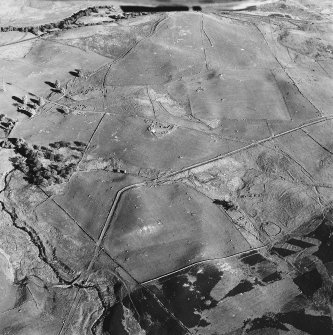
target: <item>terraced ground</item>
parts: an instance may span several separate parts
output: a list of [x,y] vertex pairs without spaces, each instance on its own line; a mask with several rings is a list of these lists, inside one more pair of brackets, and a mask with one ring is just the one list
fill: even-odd
[[[123,13],[118,7],[89,1],[90,12],[73,12],[68,5],[57,9],[57,24],[49,26],[46,6],[39,5],[40,13],[28,23],[35,33],[9,29],[6,20],[0,23],[5,29],[0,34],[0,61],[1,77],[0,108],[4,115],[0,119],[0,203],[0,334],[58,334],[172,335],[183,334],[222,335],[295,334],[328,335],[333,333],[332,167],[333,93],[332,25],[329,4],[318,5],[313,2],[279,2],[258,4],[243,11],[227,11],[218,4],[202,5],[202,11],[143,13]],[[77,3],[74,10],[84,11],[87,6]]]

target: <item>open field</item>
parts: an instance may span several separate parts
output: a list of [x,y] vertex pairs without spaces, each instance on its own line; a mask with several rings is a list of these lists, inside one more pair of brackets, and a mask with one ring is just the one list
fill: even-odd
[[[140,174],[140,170],[150,169],[159,171],[177,169],[208,158],[213,157],[220,153],[225,153],[232,149],[240,147],[242,143],[236,140],[225,140],[213,135],[169,124],[147,119],[131,117],[130,118],[107,115],[103,119],[87,153],[86,160],[88,161],[100,159],[107,162],[113,156],[119,159],[121,166],[130,172],[136,173]],[[147,129],[156,122],[157,128],[156,132]],[[159,136],[159,127],[162,128]]]
[[119,207],[119,211],[116,215],[109,231],[105,238],[104,246],[109,253],[121,263],[126,270],[132,273],[135,279],[142,281],[152,278],[202,259],[222,257],[246,250],[250,247],[232,224],[226,215],[222,212],[207,198],[187,187],[180,185],[167,185],[157,188],[147,188],[130,191],[124,198]]
[[84,230],[88,232],[90,236],[97,240],[99,236],[102,227],[107,217],[114,197],[117,191],[122,188],[140,180],[137,178],[120,174],[99,170],[100,171],[79,172],[73,176],[68,186],[63,193],[56,196],[55,201],[67,211],[80,225]]
[[[60,140],[88,142],[93,132],[100,120],[102,116],[98,114],[78,115],[72,115],[68,118],[65,118],[63,114],[54,108],[43,113],[37,122],[32,119],[28,120],[22,128],[17,126],[12,135],[16,137],[22,137],[29,140],[31,143],[41,145],[56,142]],[[43,133],[43,138],[39,135]]]

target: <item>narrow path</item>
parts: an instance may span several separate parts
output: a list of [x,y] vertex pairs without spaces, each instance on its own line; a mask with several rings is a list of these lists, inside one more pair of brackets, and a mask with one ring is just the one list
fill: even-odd
[[170,173],[166,175],[156,179],[153,181],[156,183],[160,181],[164,181],[168,178],[172,177],[176,175],[207,164],[229,156],[248,149],[258,145],[275,139],[301,129],[309,126],[329,120],[333,119],[333,115],[331,116],[324,116],[301,125],[291,129],[269,137],[262,139],[240,148],[217,156],[213,158],[202,161],[203,162],[196,163],[184,168]]
[[[274,139],[280,137],[309,126],[332,119],[333,119],[333,116],[329,116],[325,117],[321,117],[320,119],[310,121],[304,124],[294,128],[258,141],[243,147],[215,157],[189,166],[154,179],[149,180],[144,182],[132,184],[124,187],[118,191],[111,205],[110,211],[104,224],[101,233],[97,242],[94,255],[88,267],[87,274],[91,269],[99,254],[103,240],[111,224],[114,214],[122,195],[127,191],[134,188],[138,188],[143,186],[147,186],[152,184],[156,185],[161,182],[165,182],[169,180],[169,178],[174,177],[179,174],[186,172],[190,170],[213,162],[232,155],[248,149],[260,144]],[[255,248],[250,250],[256,250]],[[263,246],[262,248],[267,246]]]
[[[184,266],[176,270],[166,273],[162,275],[145,281],[140,283],[140,285],[146,285],[158,280],[162,279],[168,276],[175,274],[192,267],[196,265],[204,264],[206,263],[223,260],[230,259],[237,256],[240,256],[247,253],[264,249],[268,247],[269,245],[268,244],[255,248],[251,248],[251,249],[236,253],[228,256],[215,258],[207,259],[195,262],[186,266]],[[241,258],[244,259],[253,255],[252,254]]]
[[41,36],[34,36],[36,37],[27,38],[29,39],[21,40],[5,44],[1,44],[0,47],[0,48],[3,47],[9,46],[25,42],[33,40],[40,39]]
[[104,237],[107,232],[118,204],[122,194],[131,189],[136,188],[147,185],[147,182],[140,182],[142,183],[137,183],[126,186],[121,189],[117,192],[115,197],[112,203],[112,205],[105,222],[99,237],[96,243],[96,245],[94,255],[86,271],[88,274],[91,269],[99,254]]

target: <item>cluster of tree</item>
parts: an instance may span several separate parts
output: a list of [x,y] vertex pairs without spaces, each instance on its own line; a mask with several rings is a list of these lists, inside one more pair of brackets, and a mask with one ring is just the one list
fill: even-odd
[[9,141],[7,140],[9,139],[5,139],[1,141],[0,142],[0,148],[9,149],[13,149],[15,148],[13,144]]
[[67,141],[57,141],[59,142],[50,143],[49,146],[53,148],[58,149],[66,147],[70,147],[71,145],[71,143]]
[[84,142],[78,141],[74,141],[73,143],[66,141],[57,141],[59,142],[50,143],[49,146],[53,148],[58,149],[66,147],[72,149],[80,151],[84,151],[86,145]]
[[37,97],[37,99],[35,102],[31,102],[27,95],[24,95],[20,100],[21,102],[18,106],[18,111],[26,114],[30,117],[32,117],[36,115],[37,111],[38,108],[44,106],[45,104],[45,99],[42,97]]
[[23,113],[27,115],[31,118],[35,116],[36,114],[36,110],[35,108],[23,105],[18,107],[18,111]]
[[10,118],[3,114],[0,114],[0,128],[4,130],[5,134],[8,135],[14,126],[17,121]]
[[109,16],[110,17],[116,20],[123,19],[140,15],[147,15],[147,12],[132,12],[116,13],[112,11],[115,9],[111,6],[94,6],[79,11],[67,18],[57,22],[40,25],[19,27],[13,26],[0,27],[0,32],[16,31],[23,32],[29,32],[37,36],[41,33],[47,33],[55,29],[69,29],[73,25],[80,26],[102,24],[101,22],[97,23],[84,24],[76,22],[79,19],[85,16],[89,16],[93,13],[98,13],[99,9],[106,9],[112,12]]
[[[53,143],[53,147],[48,147],[35,145],[31,146],[22,139],[10,139],[11,144],[13,145],[16,151],[20,155],[13,160],[13,166],[22,171],[26,176],[28,181],[33,184],[43,186],[47,186],[62,182],[67,179],[75,172],[76,166],[75,162],[66,163],[64,155],[56,152],[55,149],[58,149],[62,147],[67,147],[72,146],[70,142],[61,141]],[[54,162],[49,164],[43,164],[44,159]],[[78,142],[84,144],[83,142]]]
[[58,184],[63,182],[71,176],[74,172],[76,168],[76,164],[72,163],[66,166],[51,164],[45,167],[37,160],[25,160],[20,156],[21,159],[15,163],[15,167],[16,167],[26,174],[28,181],[34,185],[38,185],[46,187],[54,184]]
[[76,164],[72,163],[67,165],[61,165],[51,164],[46,167],[42,167],[37,170],[34,174],[29,176],[31,182],[36,185],[47,186],[61,183],[65,180],[69,178],[74,172],[76,168]]
[[29,32],[37,36],[40,32],[44,33],[54,29],[65,29],[74,24],[78,24],[76,22],[80,17],[88,16],[92,13],[98,13],[98,9],[107,9],[111,10],[114,8],[111,6],[93,6],[95,7],[90,7],[79,11],[75,13],[69,17],[60,21],[53,23],[51,23],[35,26],[16,27],[14,26],[0,27],[0,31],[3,32],[12,31]]
[[48,160],[56,162],[60,162],[64,160],[64,156],[58,153],[54,153],[52,150],[48,149],[41,152],[43,152],[43,157]]
[[[67,93],[67,92],[65,87],[62,87],[60,82],[58,79],[54,81],[53,87],[54,87],[53,91],[56,92],[63,94],[65,97]],[[69,108],[67,106],[63,106],[61,109],[65,114],[69,114]]]
[[40,158],[41,155],[39,151],[35,149],[23,140],[19,139],[14,143],[16,151],[22,156],[17,157],[13,162],[14,167],[22,171],[26,176],[29,181],[30,182],[37,185],[41,185],[45,183],[44,181],[43,174],[45,169],[42,164]]
[[29,32],[35,35],[38,35],[38,32],[39,30],[37,26],[28,26],[22,27],[9,26],[5,27],[0,27],[0,31],[3,32],[14,31],[25,32]]

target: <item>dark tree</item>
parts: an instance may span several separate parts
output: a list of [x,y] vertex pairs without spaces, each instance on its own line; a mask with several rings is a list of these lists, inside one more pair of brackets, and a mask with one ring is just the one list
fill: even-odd
[[68,147],[72,144],[70,142],[66,141],[60,141],[56,143],[61,147]]
[[49,147],[52,147],[56,149],[59,149],[61,146],[59,142],[56,142],[48,144],[51,146]]
[[53,176],[52,175],[51,171],[47,168],[45,168],[42,173],[44,179],[49,179]]
[[60,162],[64,160],[64,156],[60,154],[56,154],[54,155],[54,159],[56,162]]

